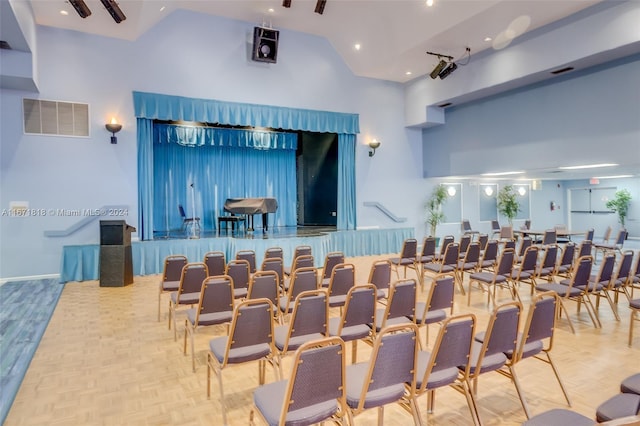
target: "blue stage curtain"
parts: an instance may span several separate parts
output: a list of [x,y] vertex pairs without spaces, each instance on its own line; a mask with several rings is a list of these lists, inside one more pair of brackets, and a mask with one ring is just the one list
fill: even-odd
[[[193,128],[160,124],[155,124],[154,129],[153,164],[154,188],[154,231],[160,236],[183,226],[178,206],[183,205],[188,217],[199,217],[202,231],[214,231],[217,226],[217,217],[222,214],[224,201],[228,198],[275,198],[279,205],[277,213],[269,215],[270,226],[296,226],[296,155],[297,137],[296,133],[272,132],[260,132],[256,137],[251,130],[208,128]],[[260,216],[256,216],[255,227],[261,226]],[[264,149],[270,146],[284,147],[279,149]],[[263,148],[256,149],[257,144]]]
[[356,230],[356,196],[355,173],[355,156],[356,136],[352,134],[338,134],[338,196],[337,229],[342,230]]
[[176,121],[181,120],[239,126],[265,127],[269,128],[343,134],[354,134],[359,133],[359,119],[358,114],[352,114],[261,105],[192,98],[134,91],[133,95],[135,116],[160,120]]
[[137,231],[140,238],[144,240],[153,239],[153,226],[154,222],[153,215],[154,198],[153,183],[153,120],[142,118],[137,118],[137,136],[138,158],[138,227]]
[[[141,92],[133,92],[134,110],[138,120],[139,234],[143,240],[153,239],[153,224],[160,233],[172,225],[166,214],[154,221],[153,155],[154,151],[152,135],[153,120],[188,121],[203,123],[217,123],[223,125],[262,127],[289,130],[335,133],[339,136],[339,157],[338,161],[339,175],[337,228],[341,230],[356,229],[355,170],[355,134],[359,133],[359,119],[358,114],[341,113],[219,101]],[[282,208],[292,209],[294,218],[296,198],[295,188],[284,198],[278,198],[280,216],[277,217],[277,226],[290,223],[289,213]],[[245,146],[252,145],[255,149],[265,142],[260,139],[266,137],[262,131],[244,140]],[[290,177],[287,170],[270,179],[273,185]],[[209,222],[219,208],[215,206],[209,212],[202,212]],[[236,167],[229,171],[245,178],[246,170]],[[227,197],[223,193],[219,184],[218,204],[223,203]],[[246,196],[267,196],[263,194],[253,195],[253,189],[249,189]],[[185,208],[190,210],[189,203],[185,199]],[[269,193],[279,190],[274,186]],[[276,173],[270,169],[263,169],[272,173]],[[280,144],[271,140],[269,143]],[[172,208],[177,212],[177,205]]]

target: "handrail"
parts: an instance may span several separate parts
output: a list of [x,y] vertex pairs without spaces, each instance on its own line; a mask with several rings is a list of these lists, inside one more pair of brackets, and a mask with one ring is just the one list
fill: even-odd
[[378,209],[393,221],[399,223],[406,222],[407,218],[402,217],[397,217],[380,203],[375,201],[371,201],[369,202],[363,202],[364,207],[365,206],[374,207]]
[[54,230],[44,231],[44,237],[65,237],[70,235],[98,219],[117,219],[115,218],[123,219],[128,216],[128,205],[106,205],[97,209],[78,209],[62,210],[54,212],[57,216],[84,216],[84,218],[64,230]]

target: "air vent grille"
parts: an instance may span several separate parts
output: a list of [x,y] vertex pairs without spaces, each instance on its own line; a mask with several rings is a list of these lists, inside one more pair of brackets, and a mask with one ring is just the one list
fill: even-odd
[[23,99],[24,129],[24,134],[57,135],[66,136],[89,137],[89,105],[87,104],[45,100],[29,99]]

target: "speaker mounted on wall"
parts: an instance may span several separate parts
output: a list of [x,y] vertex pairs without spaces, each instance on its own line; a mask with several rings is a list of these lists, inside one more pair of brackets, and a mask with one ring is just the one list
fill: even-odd
[[252,60],[260,62],[276,63],[277,58],[279,31],[268,28],[258,27],[254,27],[254,36],[252,56]]

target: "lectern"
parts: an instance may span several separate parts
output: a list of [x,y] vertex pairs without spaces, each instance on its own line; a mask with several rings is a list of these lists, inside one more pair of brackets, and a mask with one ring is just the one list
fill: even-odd
[[100,223],[100,271],[99,278],[101,287],[122,287],[133,283],[132,253],[131,242],[131,235],[136,229],[122,220],[102,220]]

